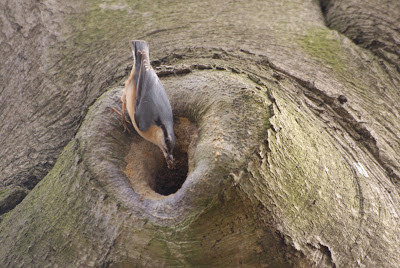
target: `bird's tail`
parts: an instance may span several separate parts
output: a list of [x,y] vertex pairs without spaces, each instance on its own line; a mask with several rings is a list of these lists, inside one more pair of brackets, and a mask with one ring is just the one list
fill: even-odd
[[149,47],[147,42],[146,41],[138,40],[131,40],[130,43],[131,49],[133,54],[135,69],[135,75],[136,77],[139,73],[143,59],[147,59],[147,64],[151,64],[149,62]]

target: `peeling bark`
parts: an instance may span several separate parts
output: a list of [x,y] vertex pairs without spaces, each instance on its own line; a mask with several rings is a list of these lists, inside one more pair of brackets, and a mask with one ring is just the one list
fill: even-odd
[[[0,263],[8,267],[27,266],[198,266],[235,266],[242,265],[311,267],[398,267],[400,260],[399,204],[400,154],[400,77],[398,59],[399,8],[396,1],[382,1],[378,8],[367,1],[356,3],[341,1],[188,1],[182,2],[89,1],[85,3],[50,1],[1,1],[0,6],[2,54],[0,104],[0,242]],[[159,150],[134,133],[124,133],[119,117],[110,108],[120,108],[120,96],[124,79],[131,68],[130,39],[145,39],[149,42],[152,62],[169,95],[175,119],[177,169],[171,171],[167,169]]]
[[379,57],[396,66],[400,73],[400,29],[398,24],[400,17],[400,3],[396,1],[381,0],[372,2],[366,1],[360,3],[356,1],[337,1],[321,0],[321,7],[325,16],[327,25],[339,31],[351,39],[357,44],[370,50]]

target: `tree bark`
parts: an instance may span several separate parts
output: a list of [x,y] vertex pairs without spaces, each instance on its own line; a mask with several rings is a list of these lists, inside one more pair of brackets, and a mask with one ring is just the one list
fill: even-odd
[[[314,267],[399,267],[400,259],[399,189],[400,169],[400,67],[399,63],[400,9],[397,1],[363,1],[294,0],[290,1],[158,1],[151,3],[132,1],[10,1],[2,0],[1,5],[1,44],[0,138],[0,242],[0,263],[7,267],[32,266],[90,267],[95,266],[232,266],[236,265]],[[177,168],[169,171],[159,150],[134,132],[124,132],[119,116],[111,108],[119,109],[123,82],[133,64],[128,42],[132,39],[146,39],[149,43],[152,62],[166,89],[173,109],[175,121]]]

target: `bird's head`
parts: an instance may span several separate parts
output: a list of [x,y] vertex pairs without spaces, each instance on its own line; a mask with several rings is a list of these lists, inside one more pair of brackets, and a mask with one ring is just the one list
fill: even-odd
[[158,140],[158,145],[161,150],[162,151],[167,163],[169,169],[173,168],[174,162],[173,151],[175,144],[175,138],[173,130],[173,127],[169,128],[163,125],[161,125],[161,129]]

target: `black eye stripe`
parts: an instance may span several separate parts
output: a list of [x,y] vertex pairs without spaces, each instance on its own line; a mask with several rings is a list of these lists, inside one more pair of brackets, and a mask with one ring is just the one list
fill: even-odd
[[171,140],[170,140],[166,129],[164,125],[162,124],[160,119],[159,118],[156,120],[156,124],[161,127],[162,130],[164,135],[164,140],[167,147],[170,147],[171,145]]

